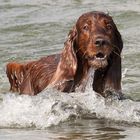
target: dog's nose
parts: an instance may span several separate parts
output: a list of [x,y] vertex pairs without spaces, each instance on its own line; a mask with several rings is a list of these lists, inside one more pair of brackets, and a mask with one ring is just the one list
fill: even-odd
[[107,40],[103,39],[96,39],[95,43],[96,47],[100,47],[106,44],[107,44]]

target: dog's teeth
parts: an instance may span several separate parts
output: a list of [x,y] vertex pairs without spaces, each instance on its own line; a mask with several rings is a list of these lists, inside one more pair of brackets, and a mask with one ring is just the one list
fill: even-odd
[[98,60],[102,60],[106,59],[107,56],[106,55],[102,58],[100,58],[95,56],[95,59]]

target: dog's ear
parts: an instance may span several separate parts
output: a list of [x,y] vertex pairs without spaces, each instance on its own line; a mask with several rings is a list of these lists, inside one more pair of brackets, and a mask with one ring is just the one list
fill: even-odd
[[114,48],[116,53],[121,54],[121,52],[123,48],[123,41],[121,35],[116,26],[117,25],[114,25],[115,27],[114,26],[115,30],[115,42],[114,43],[116,47]]
[[121,96],[121,52],[123,47],[123,43],[121,35],[116,26],[117,25],[114,25],[115,31],[114,29],[115,33],[115,38],[114,45],[115,45],[112,52],[110,56],[110,60],[108,69],[106,73],[105,80],[105,87],[104,92],[108,91],[109,90],[113,90],[117,93],[118,93],[119,96]]
[[75,51],[74,44],[77,34],[76,27],[74,26],[72,30],[69,32],[68,37],[64,44],[64,48],[61,54],[59,63],[58,64],[56,71],[50,83],[54,88],[55,86],[56,85],[60,83],[65,83],[67,81],[72,81],[74,78],[77,68],[77,59]]
[[[108,58],[109,64],[108,66],[104,71],[100,70],[96,70],[94,76],[93,88],[96,92],[101,93],[102,93],[103,96],[109,96],[111,94],[116,94],[118,97],[120,99],[122,95],[121,90],[121,52],[123,47],[123,43],[121,35],[117,28],[115,24],[113,26],[114,34],[113,38],[114,36],[113,50],[111,54],[110,55],[109,60]],[[101,76],[102,75],[104,76]]]

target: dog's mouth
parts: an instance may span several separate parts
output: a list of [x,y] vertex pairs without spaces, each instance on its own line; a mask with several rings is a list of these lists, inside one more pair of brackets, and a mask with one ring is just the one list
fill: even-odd
[[107,66],[108,64],[107,59],[107,55],[101,52],[100,52],[95,55],[91,57],[88,57],[88,61],[89,65],[95,68],[96,69],[103,68]]
[[93,59],[93,61],[97,60],[98,61],[102,61],[106,59],[107,57],[108,56],[100,52],[98,53],[94,56],[92,56],[88,57],[88,60],[92,61]]
[[105,60],[107,57],[107,55],[105,55],[102,53],[97,53],[94,57],[94,59],[101,61]]

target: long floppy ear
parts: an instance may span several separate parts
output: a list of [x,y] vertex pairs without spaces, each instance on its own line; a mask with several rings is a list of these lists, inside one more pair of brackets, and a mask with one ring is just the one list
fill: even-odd
[[[114,25],[115,31],[115,40],[114,45],[115,45],[113,49],[112,54],[111,53],[109,63],[108,70],[106,71],[105,80],[105,85],[104,90],[105,94],[108,94],[108,90],[110,93],[110,90],[118,94],[119,95],[118,97],[122,95],[121,92],[121,52],[123,47],[123,43],[121,35],[118,30],[116,26],[117,25]],[[107,96],[109,95],[104,95]]]
[[102,93],[102,95],[106,97],[110,95],[110,94],[114,94],[118,96],[118,98],[121,98],[122,93],[121,92],[121,53],[123,46],[123,42],[120,34],[115,24],[114,25],[114,45],[115,45],[109,59],[109,64],[106,69],[102,71],[103,70],[96,70],[94,76],[93,88],[96,92],[101,93]]
[[74,48],[74,42],[76,38],[77,34],[76,28],[75,26],[72,28],[74,29],[69,32],[68,37],[65,43],[64,44],[64,48],[61,54],[60,61],[58,64],[56,71],[52,79],[51,80],[50,84],[52,87],[56,87],[62,91],[67,90],[69,89],[65,89],[67,85],[64,85],[65,83],[69,81],[73,81],[74,79],[75,74],[77,69],[77,59],[76,54]]

